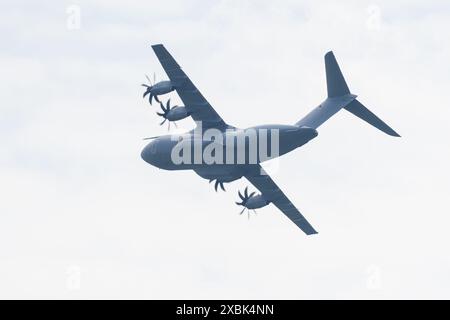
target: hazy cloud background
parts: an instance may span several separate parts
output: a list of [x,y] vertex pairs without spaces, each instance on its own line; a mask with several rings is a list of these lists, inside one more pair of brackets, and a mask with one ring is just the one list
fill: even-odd
[[[350,1],[337,3],[330,1],[126,1],[19,1],[3,2],[0,14],[0,88],[0,136],[0,298],[450,298],[450,259],[448,251],[450,218],[449,129],[450,42],[446,30],[450,29],[450,6],[447,1]],[[166,172],[150,166],[141,160],[142,137],[166,133],[155,114],[156,108],[141,98],[145,72],[166,78],[149,44],[164,43],[216,110],[229,123],[242,128],[261,123],[294,123],[325,98],[324,53],[333,49],[352,92],[359,95],[360,100],[401,134],[401,139],[386,136],[343,110],[320,128],[318,139],[280,159],[280,170],[273,178],[317,229],[318,236],[306,237],[272,205],[250,219],[238,215],[237,190],[248,185],[244,180],[226,185],[228,193],[215,193],[213,187],[192,172]],[[80,9],[80,29],[69,19]],[[182,129],[190,129],[194,123],[188,119],[181,123]]]

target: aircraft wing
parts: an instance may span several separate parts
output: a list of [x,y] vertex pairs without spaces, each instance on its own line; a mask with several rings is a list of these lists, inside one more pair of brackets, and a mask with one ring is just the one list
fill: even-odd
[[254,170],[252,173],[245,175],[246,179],[250,181],[261,193],[264,198],[274,204],[279,209],[307,235],[316,234],[317,232],[306,219],[292,203],[269,176],[265,173],[263,168],[259,165],[257,165],[258,170]]
[[227,125],[195,86],[189,78],[184,72],[175,60],[162,44],[152,45],[152,47],[155,53],[166,73],[184,104],[191,113],[191,116],[195,122],[201,121],[203,129],[211,128],[226,129]]

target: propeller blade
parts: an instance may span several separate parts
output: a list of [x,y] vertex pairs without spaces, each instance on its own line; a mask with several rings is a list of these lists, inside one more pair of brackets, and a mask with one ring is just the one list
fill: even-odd
[[224,187],[224,186],[223,182],[220,182],[219,184],[222,190],[225,191],[226,191]]
[[249,198],[248,195],[248,187],[246,187],[244,191],[245,198],[248,199]]
[[168,125],[168,131],[170,131],[170,126],[171,122],[169,120]]
[[154,71],[153,76],[153,84],[157,83],[156,82],[156,74]]
[[177,126],[176,122],[173,122],[176,128],[178,128],[178,124]]
[[242,215],[242,214],[245,210],[246,209],[245,206],[239,214]]
[[161,125],[163,125],[166,121],[168,119],[164,119],[160,124]]
[[151,136],[153,137],[148,137],[142,139],[144,140],[148,140],[155,139],[160,137],[162,136]]
[[243,205],[243,202],[234,202],[238,205]]
[[152,106],[153,93],[150,92],[149,101],[149,102]]
[[160,116],[165,117],[165,114],[164,113],[156,112],[156,114]]
[[241,191],[238,191],[238,195],[243,202],[245,199],[241,193],[239,192]]
[[160,101],[157,95],[154,95],[155,100],[159,103]]
[[255,193],[256,192],[252,192],[249,196],[250,199]]
[[219,190],[217,190],[218,188],[219,182],[220,181],[216,180],[215,185],[214,187],[216,192]]
[[152,84],[152,82],[148,76],[149,75],[145,75],[146,78],[150,84],[151,86]]
[[148,95],[151,91],[149,86],[145,92],[144,91],[143,98],[147,97],[145,96]]
[[165,114],[167,111],[167,109],[165,108],[163,103],[159,102],[160,106],[160,107],[164,112]]
[[169,112],[171,108],[170,107],[170,98],[169,98],[166,104],[166,107]]

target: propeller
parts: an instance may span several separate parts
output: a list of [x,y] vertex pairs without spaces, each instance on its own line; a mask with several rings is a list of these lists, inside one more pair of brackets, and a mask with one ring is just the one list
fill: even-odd
[[[168,114],[171,109],[170,104],[170,100],[169,98],[166,104],[166,107],[163,106],[165,105],[161,102],[159,102],[160,104],[160,106],[163,112],[156,112],[157,115],[162,117],[165,119],[159,124],[162,125],[168,120],[168,132],[170,129],[170,125],[171,121],[167,119]],[[176,122],[173,122],[176,127],[178,128]]]
[[152,136],[150,137],[146,137],[141,140],[150,140],[159,138],[162,136]]
[[[220,187],[223,191],[226,191],[224,187],[223,182],[220,182],[220,181],[216,179],[216,181],[214,186],[216,193],[218,190],[219,185]],[[214,182],[214,179],[210,179],[209,182],[210,184],[213,180]]]
[[157,96],[152,93],[152,91],[151,91],[156,82],[156,75],[154,72],[153,77],[153,83],[151,80],[148,76],[149,75],[145,75],[146,79],[147,79],[149,84],[142,84],[140,85],[146,88],[147,88],[143,95],[143,99],[144,98],[149,94],[149,101],[151,105],[152,103],[153,96],[157,102],[160,102]]
[[[246,205],[249,199],[252,198],[255,193],[255,192],[248,194],[248,187],[246,187],[244,191],[244,195],[242,195],[240,191],[238,191],[238,195],[241,200],[241,202],[234,202],[238,205],[240,205],[244,207],[240,213],[238,214],[242,215],[244,212],[247,208],[248,218],[250,218],[250,209],[248,209]],[[253,209],[252,211],[256,214],[256,211]]]

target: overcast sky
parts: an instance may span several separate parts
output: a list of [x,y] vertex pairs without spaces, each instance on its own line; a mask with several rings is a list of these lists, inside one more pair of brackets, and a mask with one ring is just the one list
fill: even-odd
[[[450,202],[450,142],[450,63],[450,6],[448,1],[299,1],[95,1],[3,1],[0,13],[0,99],[0,194],[0,298],[329,298],[450,298]],[[326,91],[323,55],[333,49],[350,89],[360,101],[401,134],[402,138],[391,138],[343,110],[319,128],[319,136],[304,147],[282,157],[273,179],[320,233],[309,238],[272,205],[258,210],[258,216],[238,216],[237,192],[249,184],[243,180],[226,185],[227,192],[214,192],[213,186],[192,172],[169,172],[147,165],[140,157],[144,137],[167,133],[155,113],[157,107],[142,99],[144,75],[156,73],[158,80],[166,76],[149,45],[162,42],[225,121],[240,128],[265,123],[293,124],[324,99]],[[194,125],[190,118],[180,122],[180,129],[189,130]],[[179,102],[175,92],[169,96]]]

